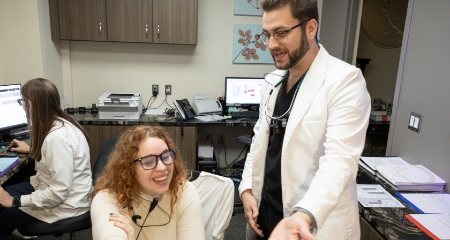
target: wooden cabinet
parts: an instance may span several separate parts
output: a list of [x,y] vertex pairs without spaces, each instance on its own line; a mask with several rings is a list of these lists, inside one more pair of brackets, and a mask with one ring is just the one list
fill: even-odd
[[197,44],[198,14],[197,0],[153,0],[154,13],[153,14],[154,25],[153,34],[154,43],[185,44]]
[[61,0],[56,3],[58,3],[59,17],[60,39],[67,40],[80,40],[103,41],[107,41],[107,34],[106,13],[105,6],[106,8],[105,0]]
[[[178,148],[181,155],[188,166],[188,168],[193,170],[196,169],[196,127],[183,127],[183,137],[181,127],[175,126],[164,126],[163,128],[167,131],[174,141]],[[108,138],[118,137],[126,130],[132,126],[120,126],[98,125],[81,125],[87,132],[90,138],[89,142],[90,150],[91,167],[93,167],[96,160],[98,154],[101,148]]]
[[50,18],[51,23],[52,39],[75,40],[99,41],[139,42],[152,43],[185,44],[197,44],[198,20],[198,0],[185,0],[181,1],[177,0],[49,0]]
[[367,220],[362,217],[360,217],[360,218],[361,238],[359,239],[364,240],[384,240],[385,238],[380,235],[370,224]]
[[118,0],[106,0],[106,8],[108,28],[108,41],[131,42],[145,42],[152,43],[152,2],[148,0],[134,0],[130,1]]

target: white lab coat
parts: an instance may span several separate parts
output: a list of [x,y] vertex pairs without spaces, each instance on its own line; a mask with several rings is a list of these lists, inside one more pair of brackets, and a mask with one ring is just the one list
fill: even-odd
[[[329,55],[322,45],[307,74],[296,97],[286,129],[282,150],[281,164],[282,192],[284,217],[290,216],[294,207],[301,207],[308,210],[314,216],[318,226],[317,239],[360,239],[360,231],[356,189],[356,179],[359,158],[364,146],[370,111],[370,97],[367,91],[365,81],[359,69]],[[280,81],[281,77],[269,73],[266,79],[273,85],[264,84],[260,109],[260,117],[254,128],[255,135],[252,140],[251,150],[247,157],[242,181],[239,188],[240,196],[245,189],[251,189],[255,198],[260,201],[263,184],[266,155],[271,128],[266,121],[271,121],[265,114],[265,108],[271,116],[280,86],[274,89],[269,103],[268,96],[274,85]],[[275,74],[284,75],[286,71],[276,70]]]

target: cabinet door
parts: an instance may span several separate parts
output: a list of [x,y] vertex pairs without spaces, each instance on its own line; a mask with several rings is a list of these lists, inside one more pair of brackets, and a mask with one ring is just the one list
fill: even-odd
[[366,221],[363,217],[360,217],[361,236],[360,240],[384,240],[385,238],[380,235],[370,224],[370,223]]
[[106,0],[108,31],[108,41],[133,42],[145,42],[152,43],[152,0]]
[[106,22],[106,15],[105,0],[59,0],[58,4],[59,10],[60,29],[61,39],[70,40],[79,40],[102,41],[107,41]]
[[198,0],[153,0],[153,42],[156,43],[183,44],[197,44],[198,14]]
[[82,125],[82,126],[89,136],[90,158],[91,164],[91,168],[93,168],[99,152],[104,143],[110,138],[117,138],[127,129],[132,126],[112,126],[90,125]]

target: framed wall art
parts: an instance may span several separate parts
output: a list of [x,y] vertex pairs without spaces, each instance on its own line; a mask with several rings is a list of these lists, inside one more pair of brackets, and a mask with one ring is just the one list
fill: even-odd
[[251,63],[272,64],[274,63],[273,59],[268,48],[262,41],[259,37],[259,35],[262,31],[262,25],[242,24],[235,24],[233,31],[233,40],[232,63]]

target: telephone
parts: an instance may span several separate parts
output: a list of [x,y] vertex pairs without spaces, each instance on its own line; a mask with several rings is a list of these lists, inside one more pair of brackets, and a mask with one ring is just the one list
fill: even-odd
[[181,100],[175,100],[174,104],[181,115],[183,119],[188,120],[186,119],[190,119],[196,116],[196,113],[187,99],[183,99]]

